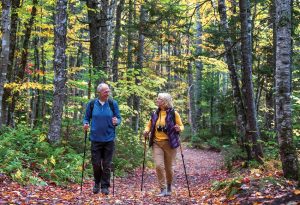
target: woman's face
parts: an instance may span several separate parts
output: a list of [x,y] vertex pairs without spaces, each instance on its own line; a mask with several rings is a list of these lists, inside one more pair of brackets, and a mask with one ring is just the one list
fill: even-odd
[[158,97],[156,101],[156,105],[160,108],[164,108],[164,103],[162,99]]

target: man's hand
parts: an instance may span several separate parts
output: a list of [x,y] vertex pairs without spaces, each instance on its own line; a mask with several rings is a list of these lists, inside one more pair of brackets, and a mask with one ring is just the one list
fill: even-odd
[[83,128],[85,132],[86,131],[89,129],[89,124],[85,123],[87,124],[84,124]]
[[148,138],[149,136],[149,131],[144,131],[143,134],[144,138]]
[[117,117],[113,117],[112,120],[113,125],[116,126],[118,122],[118,121]]
[[180,126],[176,124],[174,127],[177,132],[180,132],[181,131]]

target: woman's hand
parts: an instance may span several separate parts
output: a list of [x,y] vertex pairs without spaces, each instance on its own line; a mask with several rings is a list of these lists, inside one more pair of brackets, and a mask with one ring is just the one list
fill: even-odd
[[182,131],[181,130],[180,126],[176,124],[174,127],[174,129],[178,132]]

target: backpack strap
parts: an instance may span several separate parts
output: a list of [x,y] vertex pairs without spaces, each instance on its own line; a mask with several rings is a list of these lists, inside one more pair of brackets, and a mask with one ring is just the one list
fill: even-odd
[[108,100],[109,106],[112,112],[114,117],[116,116],[115,111],[115,109],[113,104],[113,100],[110,98]]
[[[113,116],[116,116],[115,111],[114,104],[113,106],[113,101],[110,97],[108,100],[109,106],[112,112],[113,112]],[[96,99],[94,99],[90,101],[90,112],[92,116],[92,114],[93,110]]]
[[176,119],[175,110],[173,107],[170,111],[171,116],[173,120],[174,124],[176,124]]
[[95,102],[96,99],[94,99],[90,101],[90,114],[92,117],[92,114]]

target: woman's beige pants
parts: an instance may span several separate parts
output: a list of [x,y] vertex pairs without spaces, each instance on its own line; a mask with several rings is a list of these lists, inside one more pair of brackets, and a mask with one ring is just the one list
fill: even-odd
[[174,173],[173,169],[175,165],[177,149],[172,149],[170,146],[168,140],[164,141],[154,142],[152,152],[153,150],[153,157],[156,168],[156,172],[160,188],[162,189],[166,187],[166,183],[171,185],[173,181],[173,177]]

